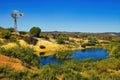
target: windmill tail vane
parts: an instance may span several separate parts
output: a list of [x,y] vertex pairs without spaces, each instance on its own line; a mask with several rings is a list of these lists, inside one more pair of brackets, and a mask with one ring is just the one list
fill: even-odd
[[20,16],[24,16],[24,13],[20,13]]

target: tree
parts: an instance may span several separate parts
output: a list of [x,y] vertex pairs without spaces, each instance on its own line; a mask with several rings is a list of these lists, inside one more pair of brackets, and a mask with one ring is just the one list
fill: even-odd
[[39,35],[41,31],[42,30],[38,27],[32,27],[30,30],[30,35],[35,37],[39,37]]

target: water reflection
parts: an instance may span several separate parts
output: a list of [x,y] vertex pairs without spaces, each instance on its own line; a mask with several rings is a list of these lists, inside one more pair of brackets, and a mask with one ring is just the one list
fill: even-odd
[[45,55],[46,52],[40,52],[39,54],[41,55]]
[[[66,58],[66,60],[79,60],[84,59],[91,58],[95,60],[104,59],[108,57],[109,55],[106,50],[105,50],[102,48],[95,48],[97,49],[93,48],[89,48],[89,49],[82,50],[70,51],[72,52],[70,56],[68,53],[67,57],[70,57],[70,59],[68,58],[69,59]],[[40,57],[40,62],[43,66],[44,65],[51,63],[58,64],[61,62],[57,57],[56,59],[55,55],[52,55],[48,56],[44,56]],[[66,54],[64,53],[60,53],[62,52],[58,53],[58,54],[62,54],[64,55],[60,56],[64,58],[64,56],[66,56]],[[64,60],[63,61],[64,63]]]
[[59,64],[59,60],[58,60],[53,56],[55,55],[52,55],[48,56],[43,56],[39,58],[41,64],[44,65],[51,63],[58,64]]

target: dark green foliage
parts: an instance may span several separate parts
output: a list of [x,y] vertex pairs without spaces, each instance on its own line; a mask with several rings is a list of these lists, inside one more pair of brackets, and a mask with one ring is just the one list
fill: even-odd
[[112,55],[110,56],[114,56],[116,58],[120,58],[120,43],[116,42],[112,42],[114,43],[111,43],[106,46],[105,47],[106,50],[110,52],[109,53]]
[[[8,49],[2,48],[0,48],[0,54],[6,55],[7,56],[14,57],[20,59],[23,63],[23,65],[29,68],[31,68],[31,70],[29,69],[22,71],[15,71],[9,67],[0,67],[0,80],[59,80],[59,78],[62,80],[120,80],[120,72],[119,74],[120,66],[120,45],[119,40],[115,40],[118,42],[116,43],[112,43],[107,46],[106,50],[110,52],[111,54],[107,59],[95,61],[91,59],[81,60],[67,60],[72,58],[68,56],[72,54],[68,52],[60,52],[60,53],[53,56],[54,57],[58,58],[59,60],[63,60],[65,61],[61,64],[50,64],[42,66],[40,66],[41,68],[39,69],[35,68],[39,66],[39,57],[36,56],[33,49],[28,47],[23,47],[19,45],[18,47]],[[101,39],[108,40],[112,40],[113,37],[106,37],[109,35],[101,34],[84,34],[76,33],[75,36],[71,33],[66,35],[62,34],[62,35],[54,33],[53,36],[56,40],[58,42],[61,44],[66,44],[66,40],[67,42],[69,40],[68,35],[76,37],[77,38],[83,38],[83,40],[87,38],[89,37],[87,36],[93,36],[97,38],[98,39],[97,35]],[[82,44],[82,47],[97,45],[97,40],[92,38],[93,39],[89,38],[89,40],[88,44]],[[25,37],[26,39],[24,40],[30,44],[35,44],[36,44],[36,40],[35,43],[34,42],[33,37]],[[42,49],[46,48],[45,47],[43,44],[39,47]],[[35,70],[32,68],[30,67],[33,66],[34,66]],[[42,38],[48,39],[46,37],[46,36]],[[41,54],[44,54],[44,52],[41,52]],[[73,43],[75,42],[70,41]],[[9,40],[11,38],[10,36]],[[3,44],[2,41],[1,44]],[[13,40],[14,42],[14,37]],[[47,36],[48,38],[48,35]]]
[[23,35],[27,34],[27,32],[25,31],[19,31],[19,33]]
[[47,52],[41,52],[38,54],[43,55]]
[[[2,33],[2,31],[6,30],[4,28],[0,26],[0,33]],[[1,34],[0,36],[1,38]]]
[[65,44],[65,42],[63,38],[62,37],[58,37],[60,38],[57,38],[57,43],[60,44]]
[[17,37],[15,36],[10,36],[9,41],[12,42],[16,42],[17,41]]
[[67,74],[64,74],[63,80],[83,80],[81,75],[80,74],[76,74],[76,73],[71,72]]
[[21,71],[16,71],[12,68],[10,67],[12,66],[6,66],[8,65],[0,67],[0,80],[28,80],[26,79],[30,80],[32,78],[31,74],[32,73],[27,70]]
[[48,40],[49,40],[50,36],[47,34],[43,33],[43,35],[42,33],[40,37],[45,39]]
[[30,36],[31,37],[26,37],[28,36],[24,37],[23,36],[23,40],[24,40],[29,44],[31,44],[36,45],[36,44],[38,40]]
[[49,68],[44,69],[46,68],[44,68],[40,74],[40,76],[41,80],[57,80],[56,75],[55,76],[54,71]]
[[54,55],[57,59],[64,60],[72,59],[71,58],[70,56],[72,52],[70,51],[60,51],[62,52],[58,52],[58,53]]
[[81,45],[81,47],[86,48],[86,44],[85,43]]
[[44,45],[40,45],[40,49],[45,49],[46,47]]
[[58,35],[60,36],[56,36],[56,40],[58,44],[64,44],[66,43],[64,42],[69,40],[68,36],[64,35]]
[[3,30],[1,33],[2,38],[9,39],[11,35],[11,32],[7,30]]
[[89,43],[91,42],[84,44],[87,46],[95,46],[97,44],[95,43]]
[[10,77],[15,80],[20,79],[20,80],[25,79],[23,80],[28,79],[28,78],[27,74],[28,76],[28,71],[14,71],[14,73],[11,73]]
[[4,30],[5,29],[1,26],[0,25],[0,30]]
[[39,27],[32,27],[29,32],[30,32],[30,35],[35,37],[39,37],[41,30]]
[[11,27],[12,28],[10,28],[5,29],[11,32],[14,32],[15,30],[15,29]]
[[29,47],[17,46],[18,47],[10,48],[11,49],[0,48],[0,53],[6,56],[17,58],[23,61],[23,66],[24,64],[34,66],[39,66],[38,56],[34,54],[34,50],[33,49]]
[[88,43],[86,43],[86,46],[95,46],[97,43],[97,39],[93,37],[89,37],[88,39]]
[[[12,30],[11,29],[13,28],[7,28],[9,29],[4,29],[0,31],[0,36],[1,38],[6,39],[7,43],[10,42],[16,42],[17,41],[17,37],[19,36],[12,35]],[[4,40],[4,41],[5,41],[6,40]]]
[[120,58],[120,45],[119,43],[116,47],[116,48],[113,52],[113,56],[117,57],[115,58]]
[[14,70],[9,66],[7,65],[3,66],[1,66],[0,69],[0,79],[3,79],[10,76],[12,74],[10,72]]
[[[61,80],[118,80],[120,79],[119,74],[119,73],[117,74],[113,72],[115,71],[111,72],[107,70],[116,70],[117,66],[119,66],[119,62],[120,63],[118,59],[114,58],[109,58],[105,60],[102,60],[95,62],[94,61],[90,59],[82,60],[76,60],[66,61],[62,64],[61,65],[51,64],[46,65],[42,67],[41,68],[41,69],[36,71],[32,73],[32,72],[27,70],[23,71],[15,71],[9,67],[3,68],[3,67],[1,68],[0,66],[0,74],[2,74],[2,77],[0,77],[2,79],[7,78],[13,80],[19,79],[22,80],[27,80],[25,79],[32,80],[58,80],[58,78],[61,78]],[[84,74],[81,74],[81,73],[85,73],[87,75],[85,78]]]

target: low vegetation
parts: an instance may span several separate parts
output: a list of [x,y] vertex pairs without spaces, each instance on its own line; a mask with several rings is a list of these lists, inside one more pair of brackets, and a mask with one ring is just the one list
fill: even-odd
[[[5,29],[1,27],[0,28],[0,51],[0,55],[4,55],[9,57],[16,58],[22,61],[23,66],[27,67],[23,70],[18,70],[18,71],[12,68],[12,65],[6,65],[0,66],[0,80],[46,80],[120,80],[120,39],[120,35],[118,35],[114,36],[106,33],[100,33],[102,34],[96,33],[78,33],[58,32],[47,32],[41,33],[41,29],[37,27],[35,27],[31,28],[30,32],[20,32],[20,35],[17,36],[13,34],[15,30],[11,29]],[[65,61],[61,64],[51,64],[43,65],[45,66],[40,65],[39,58],[35,53],[35,49],[29,46],[24,46],[20,45],[18,41],[20,39],[25,41],[29,44],[36,46],[38,41],[43,40],[51,41],[55,42],[55,44],[61,45],[66,47],[66,46],[70,49],[80,47],[85,48],[90,47],[94,47],[96,48],[97,46],[105,48],[110,54],[110,56],[106,59],[102,59],[97,61],[91,60],[93,59],[79,60],[69,60],[67,59],[72,59],[68,56],[71,55],[69,52],[67,53],[63,51],[62,50],[59,54],[53,55],[57,58]],[[17,43],[17,46],[9,48],[3,47],[5,44],[12,42]],[[37,47],[41,50],[45,50],[46,47],[47,46],[40,43],[41,44]],[[41,54],[45,54],[43,51]]]
[[0,47],[0,54],[11,57],[17,58],[21,60],[22,60],[23,64],[24,65],[30,67],[31,66],[35,66],[39,67],[40,64],[38,59],[40,58],[38,56],[34,54],[34,49],[30,48],[30,47],[16,46],[16,47],[5,49],[7,48]]
[[112,42],[112,43],[105,46],[105,47],[107,50],[108,51],[109,51],[112,56],[116,58],[120,59],[120,43],[116,42]]
[[21,38],[29,44],[36,45],[38,40],[30,36],[23,36],[25,37]]

